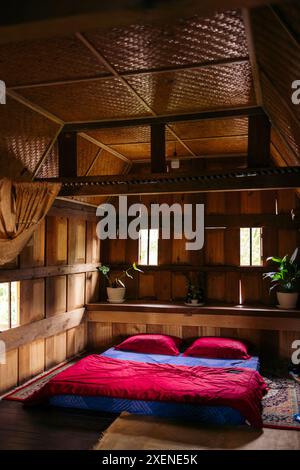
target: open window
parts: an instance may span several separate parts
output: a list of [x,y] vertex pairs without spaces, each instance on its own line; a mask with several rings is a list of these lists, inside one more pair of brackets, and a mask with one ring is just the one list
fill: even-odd
[[158,265],[158,249],[159,229],[154,229],[141,229],[139,233],[139,265]]
[[6,330],[20,325],[20,282],[7,282],[5,283],[0,283],[0,331]]
[[240,266],[261,266],[263,253],[262,252],[262,231],[261,227],[250,227],[245,228],[240,228]]

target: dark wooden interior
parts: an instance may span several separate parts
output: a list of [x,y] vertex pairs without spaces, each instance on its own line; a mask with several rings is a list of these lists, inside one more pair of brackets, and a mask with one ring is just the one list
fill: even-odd
[[[186,339],[202,335],[241,337],[251,341],[264,359],[290,358],[292,340],[299,339],[300,311],[286,312],[277,309],[275,293],[269,294],[269,283],[261,277],[268,269],[266,258],[270,256],[291,254],[300,243],[300,107],[291,102],[291,83],[300,76],[300,7],[297,1],[284,2],[216,0],[212,2],[186,2],[186,9],[175,6],[170,17],[161,2],[155,2],[147,17],[140,16],[140,6],[130,9],[131,2],[113,2],[102,12],[98,2],[88,1],[77,13],[77,23],[66,7],[53,12],[50,6],[33,15],[28,1],[28,13],[13,23],[9,6],[5,6],[0,23],[0,79],[6,82],[7,104],[0,107],[0,176],[27,181],[55,181],[63,183],[59,196],[27,246],[13,262],[0,268],[0,282],[20,281],[20,326],[1,332],[0,337],[7,345],[7,363],[0,365],[0,395],[41,373],[87,350],[99,351],[129,335],[141,332],[177,335]],[[146,266],[143,274],[127,281],[126,304],[117,307],[106,304],[106,285],[96,269],[100,262],[109,264],[115,274],[138,258],[138,240],[98,240],[96,232],[96,207],[103,202],[117,203],[119,194],[128,194],[128,204],[139,202],[150,208],[151,203],[205,204],[205,245],[200,251],[185,251],[185,239],[159,240],[157,266]],[[240,227],[262,227],[263,266],[240,266]],[[187,276],[201,279],[205,292],[206,307],[200,312],[183,305]],[[96,418],[87,416],[85,426],[92,428],[84,443],[88,448]],[[0,419],[9,420],[14,412],[0,408]],[[175,158],[179,160],[179,169],[173,169],[170,162]],[[68,445],[76,448],[77,436]]]

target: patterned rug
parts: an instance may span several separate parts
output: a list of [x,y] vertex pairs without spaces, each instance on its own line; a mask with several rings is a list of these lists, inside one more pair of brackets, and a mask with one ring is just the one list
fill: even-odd
[[[300,423],[294,420],[294,415],[300,412],[300,383],[298,383],[292,378],[286,375],[284,372],[272,370],[273,371],[263,371],[262,374],[269,388],[268,394],[263,398],[263,419],[264,427],[283,429],[289,429],[300,430]],[[53,377],[60,372],[76,362],[77,358],[72,361],[61,365],[47,372],[28,382],[22,386],[15,389],[11,392],[3,396],[2,399],[19,401],[23,401],[34,392],[39,389]]]
[[263,419],[264,427],[300,430],[300,423],[294,420],[294,415],[300,413],[300,383],[288,376],[280,375],[274,371],[270,372],[268,371],[262,374],[269,388],[268,394],[263,398]]

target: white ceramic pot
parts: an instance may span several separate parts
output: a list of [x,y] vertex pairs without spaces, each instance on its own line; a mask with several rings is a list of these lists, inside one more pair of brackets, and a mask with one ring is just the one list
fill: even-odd
[[194,305],[198,305],[199,302],[198,299],[191,299],[191,304]]
[[115,288],[107,287],[107,291],[108,301],[111,303],[123,303],[125,299],[125,293],[126,289],[122,287],[119,287]]
[[277,292],[277,296],[279,304],[280,307],[284,309],[292,309],[296,308],[299,294],[297,293],[291,293]]

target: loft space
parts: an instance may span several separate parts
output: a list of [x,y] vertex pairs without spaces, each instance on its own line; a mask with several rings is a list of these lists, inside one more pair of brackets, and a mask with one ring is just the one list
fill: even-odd
[[[299,302],[300,158],[300,5],[298,1],[237,0],[191,1],[107,1],[65,2],[29,2],[15,9],[13,3],[2,5],[0,23],[0,450],[61,450],[113,450],[168,449],[200,451],[204,449],[300,450],[299,383],[300,306]],[[107,203],[115,217],[110,236],[101,238],[100,221],[107,212],[98,206]],[[173,213],[151,219],[151,209],[156,205],[175,208]],[[188,205],[195,217],[186,231],[183,209]],[[127,234],[137,215],[144,223],[136,225],[135,237]]]

